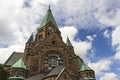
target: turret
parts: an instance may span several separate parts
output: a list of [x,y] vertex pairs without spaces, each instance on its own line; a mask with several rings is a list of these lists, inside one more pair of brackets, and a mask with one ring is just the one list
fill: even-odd
[[24,80],[27,73],[27,68],[23,60],[21,59],[19,60],[14,64],[11,66],[10,71],[10,75],[9,80]]
[[67,36],[66,46],[67,45],[69,47],[73,47],[72,43],[71,42]]
[[34,41],[33,32],[26,43],[24,52],[23,59],[26,59],[27,55],[32,49],[34,46]]
[[78,73],[79,71],[79,76],[85,80],[95,80],[95,75],[93,70],[85,63],[84,62],[83,60],[79,59],[78,60],[79,64],[79,68]]
[[34,43],[34,41],[33,32],[26,43],[26,48],[31,47]]

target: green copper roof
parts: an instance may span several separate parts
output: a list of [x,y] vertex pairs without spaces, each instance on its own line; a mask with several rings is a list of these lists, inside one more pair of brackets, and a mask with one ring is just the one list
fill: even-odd
[[24,80],[24,77],[22,76],[12,76],[14,77],[9,77],[9,79],[17,79]]
[[13,64],[11,68],[20,68],[27,69],[25,63],[24,65],[24,61],[21,59],[20,59],[14,64]]
[[67,46],[72,46],[72,45],[68,37],[67,36],[67,41],[66,42]]
[[47,23],[51,21],[57,28],[57,25],[54,18],[50,9],[50,6],[42,22],[40,26],[40,28],[45,26]]
[[88,65],[83,62],[79,71],[81,71],[92,70]]
[[34,41],[33,34],[33,32],[27,42],[32,42],[33,44]]
[[79,63],[79,73],[81,71],[92,70],[89,66],[82,61],[83,60],[78,59]]

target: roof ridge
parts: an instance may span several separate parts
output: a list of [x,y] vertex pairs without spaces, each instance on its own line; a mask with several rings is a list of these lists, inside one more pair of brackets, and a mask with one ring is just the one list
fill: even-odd
[[61,75],[64,71],[65,70],[65,66],[60,72],[58,75],[55,80],[57,80]]

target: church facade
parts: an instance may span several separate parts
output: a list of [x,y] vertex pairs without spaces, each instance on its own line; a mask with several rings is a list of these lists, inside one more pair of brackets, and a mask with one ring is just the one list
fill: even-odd
[[75,55],[74,48],[72,44],[69,39],[68,37],[65,44],[62,39],[61,34],[61,33],[58,28],[58,26],[52,14],[50,7],[49,8],[40,26],[37,30],[37,34],[35,36],[35,40],[33,35],[32,33],[30,37],[28,40],[25,45],[25,48],[23,53],[17,52],[13,52],[13,53],[5,63],[5,67],[10,71],[10,77],[7,79],[10,80],[95,80],[95,75],[94,70],[93,70],[79,57]]

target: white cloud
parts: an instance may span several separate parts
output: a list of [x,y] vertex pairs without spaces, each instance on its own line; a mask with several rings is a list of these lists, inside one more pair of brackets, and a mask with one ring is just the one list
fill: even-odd
[[[27,0],[27,4],[31,6],[29,8],[25,7],[22,6],[26,5],[24,3],[26,0],[14,0],[11,2],[8,0],[4,1],[1,1],[0,4],[0,29],[1,27],[0,34],[1,38],[0,40],[3,41],[11,43],[15,43],[13,42],[16,41],[16,37],[15,32],[20,31],[18,32],[22,31],[24,33],[23,37],[27,37],[32,31],[36,31],[35,30],[38,26],[39,25],[35,23],[38,22],[42,20],[41,18],[46,12],[46,5],[51,4],[52,4],[52,8],[55,16],[59,24],[64,23],[64,25],[78,25],[75,27],[80,28],[88,28],[101,26],[102,25],[98,22],[104,23],[100,21],[100,20],[104,21],[101,18],[101,16],[107,16],[109,13],[105,13],[108,14],[106,15],[101,14],[108,9],[110,9],[112,5],[113,4],[117,4],[113,8],[112,6],[112,11],[115,12],[114,17],[116,16],[115,21],[113,18],[112,20],[116,22],[120,21],[119,20],[118,14],[119,14],[119,8],[118,4],[120,4],[116,2],[119,0],[112,0],[108,2],[103,0],[98,1],[96,0],[90,0],[86,2],[85,0],[74,0],[74,3],[73,0],[65,0],[64,2],[60,0]],[[58,17],[58,13],[60,13],[59,15]],[[113,10],[115,9],[116,11]],[[65,17],[60,17],[63,16]],[[9,42],[8,40],[9,37]],[[118,19],[116,19],[117,17]],[[95,17],[96,16],[98,17]],[[10,33],[12,34],[9,34]]]
[[76,28],[73,26],[65,26],[61,28],[60,27],[61,34],[63,38],[63,41],[66,42],[67,38],[67,36],[71,39],[73,40],[78,31],[77,28]]
[[[90,36],[89,37],[90,40],[87,40],[87,41],[82,41],[79,39],[79,40],[74,40],[75,37],[78,31],[77,28],[74,27],[74,26],[65,26],[65,27],[60,28],[60,30],[62,34],[63,40],[64,40],[64,42],[66,42],[66,39],[68,35],[69,38],[73,46],[74,46],[75,53],[80,56],[82,59],[86,59],[86,55],[87,55],[88,50],[90,50],[92,48],[92,45],[91,44],[93,43],[91,42],[93,40],[93,37]],[[92,39],[92,40],[91,40]]]
[[120,26],[119,26],[113,31],[112,36],[112,45],[120,45],[120,36],[119,38],[120,34]]
[[[97,18],[96,20],[95,16],[98,14],[98,17],[102,15],[99,15],[99,14],[103,13],[106,9],[109,9],[112,5],[113,0],[109,1],[111,2],[107,2],[103,0],[102,0],[98,2],[97,0],[90,0],[86,2],[85,0],[74,0],[74,4],[72,0],[65,0],[64,2],[60,0],[26,0],[14,0],[11,2],[8,0],[4,1],[1,1],[0,4],[0,37],[1,35],[0,39],[3,43],[4,40],[7,44],[15,43],[17,35],[16,37],[16,32],[23,32],[24,35],[21,36],[26,37],[28,37],[30,33],[36,29],[39,25],[35,23],[38,22],[42,20],[43,15],[45,15],[47,6],[45,5],[52,4],[52,8],[55,16],[59,24],[64,23],[64,25],[78,25],[75,27],[84,28],[88,28],[101,26],[98,21],[101,19]],[[26,4],[24,4],[25,1],[29,3],[26,3],[31,6],[29,7],[22,7]],[[117,11],[116,10],[116,14],[112,16],[117,16],[119,11]],[[114,4],[117,3],[117,0],[115,0],[114,3]],[[119,21],[116,18],[115,22]],[[114,6],[113,10],[116,9]],[[117,9],[118,10],[120,8],[118,7]],[[60,13],[59,15],[58,17],[58,13]],[[60,17],[63,16],[65,17]],[[59,4],[60,3],[62,4]]]
[[14,51],[19,52],[23,52],[24,48],[23,44],[19,45],[21,44],[15,44],[13,45],[12,45],[6,48],[0,48],[0,57],[1,55],[0,59],[0,63],[4,63],[13,52]]
[[117,78],[117,74],[110,72],[112,73],[106,73],[99,79],[102,80],[120,80],[118,79]]
[[100,60],[99,61],[95,63],[91,63],[87,64],[94,70],[96,71],[94,72],[98,75],[101,74],[105,71],[106,71],[110,70],[110,66],[112,63],[112,61],[107,59],[104,59]]
[[111,32],[110,34],[109,30],[105,30],[103,34],[105,38],[108,38],[108,40],[111,36]]
[[117,28],[113,31],[112,36],[112,45],[114,48],[116,52],[114,58],[115,59],[120,60],[120,26],[116,27]]
[[116,53],[114,57],[114,59],[119,60],[120,60],[120,51],[116,52]]
[[81,57],[82,59],[86,59],[86,57],[88,50],[90,50],[92,47],[91,42],[87,41],[73,41],[73,45],[74,47],[75,53]]
[[101,24],[104,24],[108,26],[116,26],[120,25],[119,20],[120,22],[120,17],[119,19],[120,15],[119,16],[120,12],[120,5],[119,0],[109,0],[111,1],[105,0],[99,0],[96,5],[97,11],[95,12],[95,16]]
[[90,36],[92,35],[88,35],[86,38],[91,41],[95,40],[93,39],[97,37],[94,33],[94,35]]
[[50,5],[51,4],[56,4],[59,3],[57,2],[61,0],[33,0],[32,2],[35,4],[36,3],[37,4],[38,3]]

